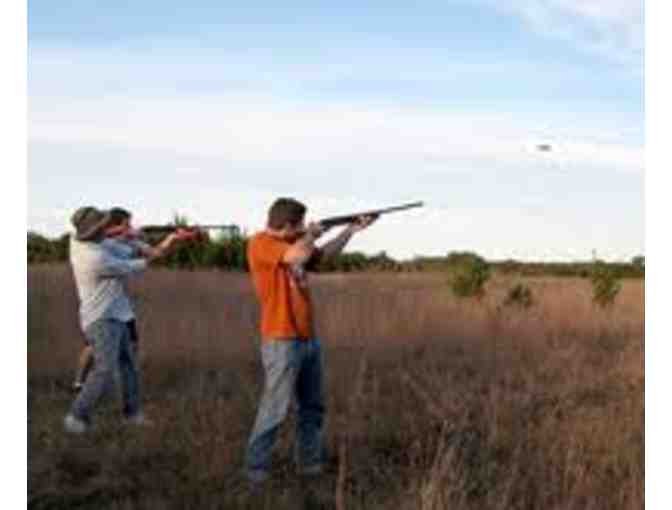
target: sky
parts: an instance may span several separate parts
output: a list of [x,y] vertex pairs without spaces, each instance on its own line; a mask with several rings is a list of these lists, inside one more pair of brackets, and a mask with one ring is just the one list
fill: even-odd
[[[644,250],[644,3],[627,0],[469,0],[402,2],[247,2],[232,7],[221,1],[73,1],[30,0],[28,10],[28,228],[52,236],[68,231],[70,214],[81,205],[123,206],[133,211],[136,224],[169,222],[176,212],[201,223],[237,223],[250,233],[263,227],[269,205],[278,196],[293,196],[308,204],[310,219],[418,200],[426,202],[424,209],[387,216],[353,240],[347,249],[375,253],[383,251],[398,258],[471,250],[493,259],[550,260],[584,260],[596,255],[607,260],[628,260]],[[537,151],[538,144],[551,144],[552,151]]]

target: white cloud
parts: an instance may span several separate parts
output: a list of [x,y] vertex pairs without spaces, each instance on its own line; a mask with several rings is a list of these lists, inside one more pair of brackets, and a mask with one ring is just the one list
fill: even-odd
[[582,49],[629,66],[638,72],[643,72],[644,28],[644,0],[487,0],[497,9],[515,13],[523,18],[530,27],[542,35],[563,39],[572,44],[576,44]]
[[30,139],[49,142],[111,145],[135,149],[167,150],[195,156],[221,158],[233,164],[253,165],[258,164],[289,165],[309,167],[313,172],[316,165],[341,166],[345,168],[361,167],[363,172],[375,165],[389,165],[394,169],[407,165],[449,173],[455,164],[476,167],[485,164],[536,166],[550,165],[565,170],[605,167],[620,171],[640,173],[643,169],[643,148],[620,137],[605,137],[602,129],[576,126],[557,121],[552,139],[553,151],[543,153],[536,150],[539,136],[536,119],[515,114],[492,114],[425,111],[421,109],[299,105],[238,96],[200,96],[202,97],[161,99],[109,97],[102,103],[90,100],[52,102],[44,98],[34,99],[31,105],[29,131]]
[[[150,48],[44,46],[36,43],[29,48],[29,87],[31,94],[60,94],[64,96],[95,97],[130,89],[149,93],[173,93],[177,90],[192,92],[217,90],[222,92],[282,94],[297,97],[335,92],[340,96],[350,93],[363,94],[369,101],[376,100],[381,90],[387,90],[396,96],[410,85],[424,92],[447,89],[467,93],[476,85],[508,75],[524,76],[530,84],[545,85],[562,82],[578,83],[583,75],[574,66],[557,62],[532,62],[523,55],[509,55],[505,58],[492,59],[491,55],[474,52],[469,54],[448,48],[423,50],[399,47],[393,49],[367,46],[354,48],[344,45],[331,48],[328,55],[308,49],[302,52],[267,49],[250,49],[246,51],[231,51],[220,48],[194,48],[191,40],[159,39]],[[375,91],[367,95],[373,84]]]
[[203,172],[203,168],[191,167],[178,167],[175,169],[175,173],[187,176],[197,176]]

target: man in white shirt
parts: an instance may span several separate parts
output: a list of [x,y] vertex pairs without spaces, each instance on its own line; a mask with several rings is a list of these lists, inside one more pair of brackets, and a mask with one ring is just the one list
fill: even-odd
[[[114,207],[109,210],[110,217],[110,225],[105,228],[105,238],[100,244],[115,255],[127,259],[147,256],[152,253],[153,248],[148,244],[140,240],[139,233],[131,227],[132,216],[130,212],[120,207]],[[73,387],[73,391],[81,391],[84,383],[94,364],[93,348],[84,334],[84,345],[78,357],[78,366]],[[139,364],[139,340],[135,318],[126,322],[129,329],[131,347],[136,359],[136,365]]]
[[123,401],[123,411],[127,423],[141,425],[147,423],[140,409],[139,385],[134,356],[130,344],[130,334],[127,323],[135,318],[125,285],[125,279],[146,269],[148,262],[167,254],[177,242],[191,238],[192,234],[179,230],[165,239],[155,248],[151,248],[144,254],[145,258],[122,258],[103,243],[111,221],[111,213],[91,207],[82,207],[76,211],[71,220],[77,232],[71,239],[70,259],[80,302],[79,313],[81,328],[93,349],[95,362],[93,369],[76,398],[64,422],[66,430],[73,433],[83,433],[89,428],[94,407],[103,395],[114,385],[116,372],[120,373]]

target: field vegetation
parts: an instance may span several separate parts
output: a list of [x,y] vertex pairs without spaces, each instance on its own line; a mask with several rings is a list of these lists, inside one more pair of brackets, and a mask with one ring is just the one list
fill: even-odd
[[296,476],[291,460],[293,422],[284,427],[275,455],[275,470],[269,487],[262,493],[250,494],[241,476],[242,456],[257,407],[263,376],[257,353],[257,308],[247,274],[208,270],[186,271],[152,270],[131,285],[138,311],[145,413],[156,423],[151,430],[130,430],[120,425],[119,403],[113,399],[99,409],[94,432],[82,437],[67,436],[61,424],[73,396],[69,390],[81,341],[77,320],[77,300],[69,269],[63,264],[31,265],[28,274],[28,507],[38,509],[252,508],[419,509],[643,509],[644,502],[644,280],[624,280],[610,307],[597,306],[590,279],[541,277],[521,279],[498,272],[486,281],[483,296],[461,299],[452,292],[444,272],[323,274],[313,277],[319,334],[324,343],[328,385],[327,472],[320,480],[306,481]]

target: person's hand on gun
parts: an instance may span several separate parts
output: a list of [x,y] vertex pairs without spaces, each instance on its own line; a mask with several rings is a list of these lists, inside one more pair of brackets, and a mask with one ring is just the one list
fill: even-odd
[[162,241],[158,246],[163,255],[173,250],[176,246],[176,245],[191,241],[196,238],[194,232],[191,230],[182,228],[178,228],[167,236]]
[[176,242],[189,241],[196,241],[202,238],[202,232],[197,229],[177,228],[173,235]]

